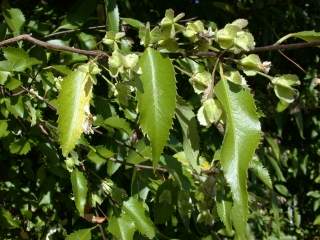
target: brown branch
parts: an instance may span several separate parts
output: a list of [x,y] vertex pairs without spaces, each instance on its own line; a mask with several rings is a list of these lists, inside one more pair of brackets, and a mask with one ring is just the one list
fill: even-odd
[[300,43],[287,44],[273,45],[269,45],[260,47],[256,47],[256,48],[250,51],[244,52],[247,53],[256,53],[268,51],[288,50],[297,49],[307,48],[311,47],[315,47],[320,45],[320,40],[316,41],[315,41]]
[[9,45],[22,40],[30,42],[34,44],[51,50],[58,51],[72,52],[88,56],[100,58],[108,58],[109,56],[107,53],[99,50],[85,50],[72,47],[58,45],[45,42],[32,37],[32,36],[27,34],[23,34],[12,38],[10,38],[0,42],[0,49],[4,46]]
[[[35,38],[28,34],[24,34],[15,37],[4,40],[0,42],[0,49],[4,46],[12,44],[22,40],[30,42],[34,44],[51,50],[58,51],[72,52],[88,56],[100,58],[107,58],[110,56],[106,52],[98,50],[85,50],[67,46],[62,46],[54,44],[49,43]],[[313,47],[320,45],[320,41],[310,41],[312,42],[300,43],[287,44],[275,45],[270,45],[259,47],[257,47],[251,51],[247,51],[241,52],[241,54],[260,53],[258,52],[273,51],[284,50],[299,49]],[[212,52],[203,52],[189,53],[193,56],[202,57],[217,57],[220,53],[211,51]],[[180,52],[178,55],[182,56]],[[182,53],[183,57],[186,55]],[[172,54],[178,54],[174,53]]]

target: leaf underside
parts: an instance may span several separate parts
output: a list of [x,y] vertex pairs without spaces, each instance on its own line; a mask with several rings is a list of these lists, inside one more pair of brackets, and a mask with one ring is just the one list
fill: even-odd
[[148,136],[151,142],[152,148],[153,163],[156,165],[158,161],[169,136],[169,131],[172,125],[176,102],[176,90],[175,75],[172,63],[169,59],[162,57],[158,51],[148,48],[142,55],[139,63],[142,70],[141,80],[143,89],[137,92],[138,106],[140,114],[140,125],[145,134]]
[[234,202],[231,213],[233,224],[235,228],[237,237],[240,239],[246,239],[246,224],[248,216],[248,203],[247,180],[247,173],[250,161],[259,143],[261,136],[261,128],[253,98],[248,89],[245,89],[224,79],[223,79],[215,86],[215,93],[221,103],[226,115],[226,129],[221,151],[221,162],[225,177],[231,189],[232,197]]

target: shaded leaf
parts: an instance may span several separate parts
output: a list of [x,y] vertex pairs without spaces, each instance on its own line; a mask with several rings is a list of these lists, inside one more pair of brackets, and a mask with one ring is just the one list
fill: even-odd
[[221,159],[221,163],[225,177],[231,189],[233,201],[234,201],[231,214],[232,218],[232,221],[236,231],[236,235],[241,239],[246,239],[246,224],[248,216],[248,204],[247,181],[247,172],[249,164],[258,145],[261,135],[261,129],[255,105],[254,100],[248,89],[243,88],[224,79],[223,79],[215,86],[215,92],[223,108],[226,115],[226,129],[220,155]]
[[1,207],[0,210],[0,218],[1,228],[3,225],[3,227],[11,229],[19,228],[20,226],[20,222],[12,216],[12,214],[7,210]]
[[185,104],[178,104],[176,110],[176,115],[182,129],[183,135],[183,147],[186,157],[190,164],[195,170],[199,172],[201,170],[200,169],[198,161],[199,151],[199,143],[200,141],[198,132],[197,123],[194,112],[192,111],[192,107]]
[[172,125],[176,102],[176,94],[175,75],[172,63],[169,59],[162,57],[160,53],[155,50],[148,48],[141,57],[140,61],[140,65],[142,69],[141,81],[143,86],[143,90],[137,92],[138,103],[138,107],[140,114],[140,119],[139,119],[142,130],[147,134],[151,142],[154,166],[158,162],[169,135],[169,131]]
[[84,210],[86,202],[87,193],[88,191],[87,184],[87,180],[83,173],[78,170],[79,169],[74,169],[72,173],[71,174],[71,178],[72,190],[74,195],[74,199],[76,207],[80,214],[80,216],[84,216]]

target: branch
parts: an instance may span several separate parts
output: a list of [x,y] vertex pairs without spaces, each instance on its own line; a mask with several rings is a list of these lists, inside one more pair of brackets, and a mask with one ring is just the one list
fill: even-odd
[[102,58],[108,58],[109,56],[107,53],[99,50],[85,50],[72,47],[56,45],[57,44],[51,44],[37,39],[32,37],[32,36],[27,34],[23,34],[12,38],[10,38],[0,42],[0,48],[2,48],[2,47],[22,40],[30,42],[34,44],[51,50],[60,51],[71,52],[80,54],[93,57]]
[[306,48],[318,46],[320,45],[320,40],[317,41],[313,41],[302,43],[285,44],[275,45],[269,45],[260,47],[256,47],[256,48],[250,51],[244,52],[247,53],[256,53],[268,51],[288,50]]
[[[106,52],[98,50],[85,50],[72,47],[64,46],[53,44],[48,43],[35,38],[28,34],[25,34],[10,38],[0,42],[0,49],[4,46],[12,44],[22,40],[30,42],[34,44],[51,50],[60,51],[71,52],[80,54],[93,57],[102,58],[107,58],[110,56]],[[314,41],[303,43],[284,44],[278,45],[269,45],[260,47],[256,47],[256,48],[250,51],[245,51],[240,53],[246,53],[246,54],[263,52],[272,51],[298,49],[313,47],[320,45],[320,40],[318,41]],[[199,57],[217,57],[219,53],[217,52],[198,52],[196,53],[191,53],[191,55]],[[181,53],[171,53],[173,54],[177,54],[181,56]],[[182,54],[183,56],[186,54]]]
[[[258,47],[255,48],[255,49],[248,51],[244,51],[239,54],[248,54],[264,52],[271,51],[287,50],[300,49],[313,47],[320,46],[320,40],[317,41],[315,41],[300,43],[285,44],[277,45],[269,45]],[[201,57],[217,57],[219,54],[219,52],[207,51],[209,52],[201,52],[193,53],[194,56]]]

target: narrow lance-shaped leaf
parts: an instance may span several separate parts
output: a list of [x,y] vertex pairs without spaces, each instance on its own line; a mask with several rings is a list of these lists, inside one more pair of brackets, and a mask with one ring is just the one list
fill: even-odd
[[94,74],[99,71],[94,64],[91,63],[80,66],[76,71],[72,71],[62,82],[61,89],[58,99],[58,115],[59,113],[58,123],[59,139],[63,154],[65,157],[74,148],[81,135],[85,130],[90,116],[90,101],[92,94],[92,89],[94,78]]
[[119,10],[115,0],[105,0],[106,15],[106,19],[107,31],[118,32],[119,32],[120,25],[118,24],[120,23]]
[[76,207],[80,214],[80,216],[83,216],[84,214],[84,210],[86,202],[87,194],[88,190],[87,185],[87,180],[84,175],[83,173],[76,169],[71,173],[71,181],[73,193],[74,195],[74,199]]
[[221,103],[226,115],[226,129],[221,151],[221,162],[225,177],[231,189],[233,201],[234,201],[231,214],[237,237],[240,239],[246,239],[246,223],[248,216],[248,204],[247,181],[247,173],[250,161],[259,143],[261,135],[261,129],[253,98],[248,89],[243,88],[240,86],[227,81],[226,79],[222,79],[215,87],[215,92],[218,98]]
[[183,147],[186,157],[190,163],[190,164],[195,170],[199,172],[200,171],[200,167],[198,162],[199,150],[199,141],[200,141],[198,132],[197,123],[194,112],[193,112],[191,107],[181,102],[181,103],[177,105],[176,111],[176,115],[179,122],[181,126],[183,134]]
[[160,53],[155,50],[148,48],[141,57],[140,64],[142,71],[141,80],[143,89],[138,91],[137,95],[138,103],[138,107],[140,114],[140,124],[144,133],[147,134],[151,142],[154,166],[158,162],[169,135],[169,131],[172,125],[176,102],[176,92],[175,75],[172,63],[169,59],[163,57]]
[[308,42],[312,41],[316,41],[320,40],[320,32],[310,31],[300,31],[302,32],[291,33],[286,35],[280,39],[276,42],[277,45],[280,44],[290,38],[295,37],[293,38],[298,38]]

